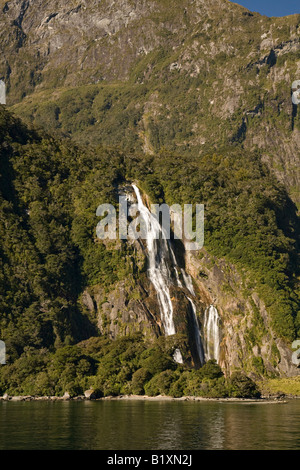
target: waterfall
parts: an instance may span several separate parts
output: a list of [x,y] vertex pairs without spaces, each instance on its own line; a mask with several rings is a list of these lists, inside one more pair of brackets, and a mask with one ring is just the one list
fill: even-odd
[[220,342],[219,327],[219,322],[220,320],[217,309],[211,304],[205,311],[204,320],[204,330],[206,342],[205,347],[205,360],[215,359],[218,363],[219,357],[219,346]]
[[[169,268],[167,261],[170,257],[174,260],[175,256],[171,247],[168,241],[165,237],[160,224],[156,217],[152,215],[148,208],[144,205],[138,188],[133,184],[133,188],[137,197],[138,209],[145,225],[146,231],[146,239],[149,265],[148,270],[148,276],[156,291],[160,308],[160,313],[166,336],[175,334],[175,327],[173,319],[173,308],[169,289],[169,285],[171,281],[171,277]],[[177,349],[174,354],[175,361],[179,363],[183,363],[181,352]]]
[[195,294],[194,290],[191,276],[189,275],[182,269],[183,270],[181,270],[184,281],[186,287],[190,292],[194,297],[195,295]]
[[196,313],[196,307],[194,303],[191,298],[187,297],[191,306],[193,315],[193,321],[195,337],[196,346],[198,355],[200,362],[201,365],[203,365],[205,361],[201,336]]
[[[200,364],[203,365],[207,354],[204,354],[203,344],[196,311],[196,307],[192,299],[186,293],[187,290],[193,298],[195,294],[191,276],[186,273],[184,269],[180,269],[182,280],[180,278],[175,254],[170,243],[166,238],[165,234],[158,220],[149,210],[144,204],[139,190],[136,185],[132,184],[137,200],[137,206],[144,225],[148,255],[148,260],[149,264],[148,271],[148,276],[156,291],[159,305],[162,322],[166,336],[176,334],[173,316],[173,308],[170,293],[169,286],[172,282],[170,267],[174,270],[176,282],[177,286],[185,290],[185,296],[189,303],[192,313],[193,329],[195,337],[195,342]],[[175,361],[179,363],[183,363],[181,352],[177,349],[174,354]],[[211,329],[211,320],[209,317],[208,322],[208,330],[210,335]],[[215,338],[215,332],[213,337]]]
[[[195,338],[196,346],[198,355],[200,362],[201,365],[203,365],[205,361],[203,347],[200,330],[198,322],[198,320],[196,312],[196,307],[194,303],[191,298],[187,296],[187,298],[190,304],[192,313],[193,315],[193,322]],[[188,274],[182,269],[181,271],[185,286],[190,292],[195,298],[195,292],[194,290],[191,276]],[[180,283],[183,288],[181,281]]]

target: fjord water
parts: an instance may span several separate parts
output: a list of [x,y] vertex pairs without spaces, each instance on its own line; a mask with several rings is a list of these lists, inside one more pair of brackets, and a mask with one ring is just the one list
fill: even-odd
[[291,450],[300,449],[300,400],[295,399],[281,404],[256,403],[202,402],[127,400],[110,401],[62,401],[0,402],[0,450],[30,449],[37,450],[159,450],[252,450],[287,449]]

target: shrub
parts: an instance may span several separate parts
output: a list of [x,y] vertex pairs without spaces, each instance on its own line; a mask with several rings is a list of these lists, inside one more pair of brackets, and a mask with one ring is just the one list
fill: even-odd
[[252,398],[256,398],[260,397],[260,393],[255,383],[252,379],[241,372],[236,372],[231,375],[229,382],[229,390],[232,397]]
[[169,369],[174,370],[177,366],[172,357],[164,353],[158,348],[154,348],[146,351],[142,356],[140,363],[141,367],[147,368],[152,375],[153,376],[165,370]]
[[209,360],[199,369],[199,373],[202,378],[212,379],[216,379],[222,377],[223,373],[221,367],[217,364],[215,360]]
[[152,376],[148,369],[144,368],[140,368],[132,375],[131,388],[130,386],[131,391],[133,394],[142,395],[145,393],[145,384],[150,380]]
[[172,370],[166,370],[154,376],[145,386],[145,393],[150,396],[163,395],[168,395],[171,385],[175,381],[177,377],[176,373]]

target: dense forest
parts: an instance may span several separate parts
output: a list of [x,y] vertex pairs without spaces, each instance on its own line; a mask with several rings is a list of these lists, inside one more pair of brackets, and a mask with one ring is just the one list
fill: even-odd
[[201,156],[182,155],[161,150],[153,155],[100,146],[80,147],[67,138],[59,140],[27,126],[1,106],[0,113],[1,164],[0,175],[1,199],[0,338],[5,340],[7,351],[7,365],[0,368],[0,393],[43,395],[62,394],[67,391],[74,395],[92,387],[104,396],[122,393],[219,396],[257,396],[258,392],[252,380],[240,373],[225,377],[219,366],[211,361],[197,371],[175,363],[172,357],[175,347],[186,339],[180,337],[168,338],[161,337],[154,341],[140,335],[112,340],[99,333],[96,319],[79,299],[86,286],[100,285],[106,291],[118,280],[128,278],[136,279],[142,274],[128,262],[132,254],[132,245],[124,243],[119,250],[109,250],[96,236],[96,209],[100,203],[117,203],[117,186],[135,180],[153,202],[205,203],[205,249],[215,256],[231,261],[247,280],[248,289],[255,288],[265,303],[271,318],[273,330],[278,337],[291,341],[300,335],[299,282],[299,222],[296,211],[284,188],[261,161],[259,153],[249,153],[238,146],[225,147]]

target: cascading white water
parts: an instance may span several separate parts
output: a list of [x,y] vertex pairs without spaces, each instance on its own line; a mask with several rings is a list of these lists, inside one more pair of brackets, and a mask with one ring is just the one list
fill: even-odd
[[193,285],[191,276],[188,274],[182,269],[181,271],[184,281],[186,287],[190,292],[194,297],[195,295],[195,293]]
[[219,360],[220,338],[219,325],[220,318],[217,310],[212,304],[205,310],[204,321],[205,345],[205,360],[215,359],[217,363]]
[[[171,245],[167,239],[158,220],[149,210],[144,204],[139,190],[136,185],[132,184],[138,202],[137,206],[141,217],[145,225],[145,231],[149,263],[148,272],[148,276],[156,291],[160,308],[160,312],[166,336],[175,334],[175,327],[173,319],[173,308],[169,288],[172,281],[169,265],[174,269],[177,286],[183,289],[187,289],[194,298],[195,294],[191,276],[185,272],[182,268],[180,269],[183,282],[180,280],[176,257]],[[185,293],[187,299],[191,308],[196,347],[201,366],[205,363],[205,358],[200,330],[196,312],[196,307],[192,299]],[[175,361],[179,363],[183,363],[181,352],[177,349],[174,354]]]
[[[148,276],[156,291],[160,308],[160,312],[166,336],[172,335],[176,333],[173,318],[173,308],[169,288],[171,276],[167,262],[170,258],[175,259],[175,256],[171,247],[164,235],[162,228],[157,219],[144,204],[138,188],[133,184],[133,188],[137,197],[138,209],[146,227],[146,241],[147,245],[149,266],[148,271]],[[174,354],[175,361],[179,363],[183,363],[181,352],[177,349]]]

